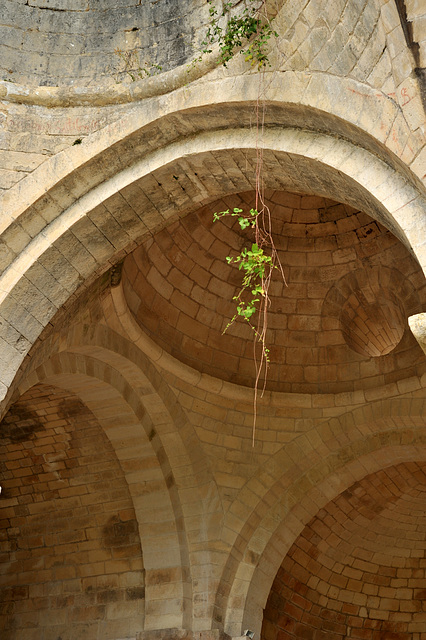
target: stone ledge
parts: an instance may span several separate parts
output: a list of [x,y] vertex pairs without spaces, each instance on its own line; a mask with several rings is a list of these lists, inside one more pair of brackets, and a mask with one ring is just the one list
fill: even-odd
[[0,100],[16,103],[48,107],[105,106],[113,104],[121,104],[134,102],[169,93],[190,83],[200,78],[217,67],[220,63],[220,55],[217,45],[211,54],[205,54],[202,59],[193,61],[166,72],[137,81],[129,85],[122,84],[105,87],[58,87],[40,86],[32,88],[6,81],[0,81]]

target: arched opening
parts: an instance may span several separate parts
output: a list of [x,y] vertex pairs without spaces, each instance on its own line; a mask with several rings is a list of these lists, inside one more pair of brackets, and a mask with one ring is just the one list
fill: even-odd
[[70,637],[70,629],[79,634],[114,639],[120,634],[130,637],[143,629],[145,605],[145,573],[137,520],[133,502],[123,470],[112,446],[95,416],[75,394],[54,386],[39,384],[29,390],[12,406],[2,422],[1,439],[2,499],[0,506],[2,545],[2,602],[1,627],[8,638]]
[[[249,501],[255,506],[235,537],[233,552],[223,573],[221,586],[216,599],[218,615],[225,609],[225,628],[232,636],[248,628],[260,633],[263,614],[273,581],[285,555],[309,522],[330,502],[366,477],[403,462],[424,461],[426,454],[424,443],[424,401],[406,398],[398,408],[397,400],[374,404],[317,426],[316,430],[294,438],[291,443],[278,452],[267,468],[258,472],[243,490],[233,506],[227,525],[235,530],[235,517]],[[256,497],[260,492],[260,485],[268,487],[261,498]],[[376,413],[387,417],[381,420],[373,420]],[[368,411],[372,421],[364,422]],[[403,415],[397,416],[402,409]]]
[[[96,337],[107,343],[111,336],[107,331],[77,327],[67,337],[71,344],[76,337],[79,343],[74,350],[56,353],[33,371],[23,385],[23,389],[38,381],[50,383],[77,394],[93,412],[111,445],[122,469],[134,507],[139,539],[144,556],[145,603],[143,625],[152,628],[160,627],[166,616],[170,626],[187,625],[192,606],[190,572],[185,527],[175,481],[164,446],[162,430],[169,431],[172,420],[141,370],[126,358],[126,354],[111,351],[96,344]],[[81,331],[88,333],[87,340],[82,339]],[[131,346],[123,341],[122,351]],[[93,343],[88,347],[83,344],[91,339]]]
[[327,505],[308,523],[289,550],[276,576],[265,608],[261,636],[262,640],[290,640],[294,638],[310,640],[341,640],[348,638],[407,640],[422,637],[426,617],[425,596],[426,577],[424,564],[425,544],[424,530],[426,511],[426,463],[400,463],[368,476],[350,487]]
[[[220,505],[205,455],[183,410],[173,392],[152,363],[139,349],[138,338],[124,338],[105,326],[95,324],[82,326],[77,324],[60,336],[51,335],[44,345],[51,358],[45,359],[42,351],[33,362],[33,368],[21,385],[21,391],[38,382],[48,382],[76,392],[91,409],[110,440],[124,473],[134,505],[144,557],[145,593],[145,624],[147,629],[161,629],[166,622],[172,627],[191,628],[192,607],[196,609],[199,624],[207,624],[210,604],[202,595],[206,590],[214,590],[218,578],[213,571],[204,576],[205,556],[189,558],[188,539],[202,517],[203,526],[197,536],[205,544],[207,557],[215,553],[214,544],[209,551],[212,530],[220,520]],[[119,321],[110,308],[109,321],[112,327]],[[203,575],[192,582],[192,574]],[[195,511],[200,518],[192,517]]]

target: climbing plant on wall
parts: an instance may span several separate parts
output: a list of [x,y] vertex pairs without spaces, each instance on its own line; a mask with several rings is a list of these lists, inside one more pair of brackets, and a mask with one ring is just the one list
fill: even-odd
[[[224,2],[221,14],[217,9],[212,0],[208,0],[210,20],[205,39],[202,43],[204,47],[203,53],[212,53],[211,46],[217,42],[219,46],[221,63],[226,67],[231,58],[238,52],[244,55],[246,60],[253,66],[257,66],[259,70],[266,65],[270,65],[266,51],[267,42],[274,35],[278,35],[273,29],[267,15],[265,2],[257,3],[251,0],[241,13],[232,15],[233,2]],[[223,18],[226,22],[225,26],[221,26]]]

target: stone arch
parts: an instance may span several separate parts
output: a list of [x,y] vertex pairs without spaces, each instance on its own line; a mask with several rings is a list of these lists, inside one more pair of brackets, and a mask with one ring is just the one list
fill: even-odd
[[[259,602],[257,589],[265,591],[267,597],[273,580],[280,564],[285,554],[311,518],[310,511],[311,506],[310,496],[301,503],[299,509],[295,508],[285,525],[277,535],[269,550],[268,557],[263,558],[253,577],[242,626],[255,626],[256,617],[262,619],[262,612],[267,601],[262,598]],[[420,445],[416,443],[413,445],[401,444],[396,457],[392,447],[384,447],[362,457],[353,463],[348,465],[337,474],[333,474],[326,483],[317,485],[315,492],[317,496],[323,492],[322,498],[318,503],[323,507],[355,483],[372,473],[385,469],[401,462],[426,462],[426,451],[424,447],[424,433]],[[285,552],[278,561],[278,547]]]
[[[125,473],[134,505],[145,562],[146,605],[145,620],[149,628],[161,628],[166,616],[172,626],[190,626],[192,606],[189,560],[184,522],[174,476],[166,453],[151,416],[159,410],[159,401],[149,395],[149,384],[140,370],[125,361],[123,357],[112,359],[115,366],[107,362],[112,358],[102,358],[102,349],[92,348],[92,353],[76,352],[61,352],[36,369],[22,385],[22,390],[39,382],[50,384],[71,391],[79,397],[98,419],[113,447]],[[147,393],[146,407],[136,392],[138,387]],[[161,538],[164,542],[164,549],[159,554],[158,547]],[[158,521],[159,507],[161,517]],[[128,378],[131,374],[131,384]]]
[[[196,608],[198,622],[209,621],[211,603],[196,595],[215,588],[215,576],[203,576],[194,581],[193,594],[191,585],[191,571],[199,572],[205,562],[204,556],[189,558],[185,518],[193,519],[193,512],[203,516],[203,529],[196,535],[205,541],[208,554],[211,543],[214,553],[214,528],[222,517],[220,499],[209,469],[209,463],[194,431],[176,397],[164,378],[140,348],[146,342],[133,332],[130,324],[124,323],[124,329],[126,336],[130,327],[129,339],[102,325],[75,325],[63,337],[51,336],[35,356],[32,367],[17,389],[21,393],[40,380],[71,388],[81,396],[105,428],[109,438],[114,438],[119,449],[124,446],[125,455],[133,455],[132,444],[127,448],[122,444],[123,430],[115,418],[111,421],[109,403],[112,391],[122,407],[117,414],[120,424],[130,424],[128,440],[134,442],[136,455],[139,450],[138,441],[143,437],[147,448],[154,452],[162,473],[162,496],[169,504],[168,518],[163,527],[175,531],[175,542],[169,546],[176,557],[181,556],[181,563],[176,565],[175,575],[169,576],[166,569],[153,570],[150,583],[148,547],[154,550],[158,539],[155,535],[147,542],[144,535],[141,542],[146,554],[146,595],[148,604],[151,588],[157,595],[162,589],[156,580],[164,581],[164,592],[170,587],[166,581],[180,585],[184,605],[169,597],[171,604],[157,598],[159,609],[171,612],[170,624],[177,624],[173,617],[182,605],[184,626],[191,627],[192,607]],[[157,625],[156,617],[165,615],[147,605],[147,625]],[[110,323],[120,325],[120,304],[116,301],[116,309],[111,311]],[[137,488],[140,484],[137,478],[138,468],[133,471],[129,462],[129,484]],[[94,380],[105,397],[105,402],[97,400]],[[147,353],[156,361],[159,351],[154,347],[154,352]]]
[[[9,369],[3,373],[3,391],[10,384],[25,352],[46,323],[82,280],[93,277],[105,268],[106,263],[131,250],[143,235],[166,224],[168,220],[216,196],[235,192],[251,184],[251,165],[255,162],[256,133],[242,129],[227,129],[225,136],[215,132],[199,133],[196,137],[173,143],[166,148],[157,151],[98,186],[72,204],[36,236],[4,272],[0,280],[2,311],[6,330],[22,332],[16,338],[15,345],[9,344]],[[326,135],[293,129],[266,129],[264,133],[264,164],[269,187],[306,192],[316,193],[355,205],[390,228],[415,254],[420,264],[424,264],[422,239],[425,225],[422,195],[414,184],[409,185],[406,179],[369,152],[346,141]],[[176,185],[173,175],[182,176],[182,184]],[[231,161],[235,169],[231,174],[226,167]],[[45,291],[46,279],[50,283],[49,292]],[[137,204],[132,209],[131,202],[136,196]],[[67,196],[69,203],[75,198]]]
[[[423,461],[426,454],[425,445],[424,399],[407,399],[398,406],[398,400],[381,403],[367,412],[361,409],[322,424],[314,434],[307,434],[295,439],[274,456],[275,460],[242,489],[240,500],[235,502],[225,523],[235,540],[216,599],[216,616],[218,621],[225,619],[225,632],[235,635],[242,633],[243,628],[257,628],[273,580],[286,551],[306,524],[324,504],[333,499],[352,484],[369,473],[397,463],[401,460]],[[239,518],[243,508],[249,514],[245,520]],[[379,411],[385,417],[374,420],[375,411]],[[264,494],[260,498],[263,486]]]
[[274,581],[263,615],[262,639],[274,640],[282,634],[285,638],[318,637],[336,640],[356,636],[397,638],[404,640],[415,637],[423,630],[424,537],[422,527],[424,521],[426,478],[426,462],[400,462],[375,473],[369,474],[327,504],[304,528],[287,553]]

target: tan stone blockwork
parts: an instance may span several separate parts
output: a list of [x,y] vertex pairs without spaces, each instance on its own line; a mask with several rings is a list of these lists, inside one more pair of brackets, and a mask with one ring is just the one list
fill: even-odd
[[[96,3],[6,1],[0,9],[1,62],[9,74],[0,78],[0,298],[0,392],[2,398],[0,508],[6,564],[14,570],[1,576],[1,636],[9,640],[83,640],[230,640],[250,629],[266,640],[300,637],[339,640],[346,636],[376,640],[379,635],[424,640],[424,556],[425,366],[422,351],[409,331],[406,318],[425,311],[425,161],[420,59],[407,45],[395,0],[267,2],[279,36],[268,41],[271,65],[261,76],[238,55],[225,68],[216,66],[218,51],[199,65],[182,66],[196,51],[208,11],[207,3],[168,3],[106,2],[100,21]],[[251,205],[259,143],[263,150],[263,183],[289,287],[272,282],[269,327],[272,360],[265,394],[259,399],[253,445],[253,364],[244,324],[236,324],[223,336],[239,274],[228,269],[223,258],[241,248],[246,240],[231,223],[212,224],[212,211]],[[143,27],[151,41],[168,29],[154,55],[167,58],[168,71],[133,83],[113,83],[109,67],[116,45],[130,51],[140,36],[135,20],[170,11],[171,19]],[[263,136],[253,126],[259,93],[265,98]],[[422,24],[417,5],[407,1],[407,17]],[[175,37],[180,24],[189,41]],[[93,25],[108,36],[89,33]]]
[[[229,529],[229,532],[233,531],[237,532],[239,529],[246,516],[247,510],[255,512],[257,509],[255,506],[257,498],[254,499],[255,496],[260,496],[265,489],[270,485],[270,480],[266,474],[264,478],[258,474],[253,478],[254,486],[254,493],[247,492],[245,496],[243,492],[239,499],[237,494],[233,493],[229,494],[229,484],[220,472],[216,472],[215,475],[218,483],[224,487],[222,491],[224,504],[228,503],[227,509],[229,509],[229,514],[227,517]],[[184,507],[184,513],[186,513],[186,518],[188,525],[188,534],[192,540],[196,543],[199,535],[199,520],[201,511],[198,508],[194,510],[190,505],[194,500],[193,490],[189,490],[187,493],[188,498],[183,501],[185,502],[189,499],[188,507]],[[194,577],[198,575],[197,563],[200,562],[200,567],[205,565],[207,558],[212,557],[211,552],[208,554],[201,554],[198,552],[193,556],[195,564],[193,564],[192,569]],[[301,448],[293,451],[286,446],[286,450],[290,455],[289,462],[291,462],[291,458],[299,464],[301,457],[300,451],[305,451],[304,456],[306,456],[307,446],[308,441],[304,440]],[[249,423],[246,423],[245,430],[247,441],[247,448],[244,447],[240,455],[241,461],[250,451],[250,435],[251,428]],[[220,469],[221,460],[223,455],[217,447],[211,452],[212,456],[211,458],[212,464]],[[229,438],[224,438],[222,446],[231,453],[231,449],[235,449],[236,454],[239,449],[242,446],[238,444],[236,440],[234,444]],[[274,468],[277,470],[282,469],[282,462],[278,462],[278,460],[284,460],[283,456],[284,452],[282,450],[276,464],[271,461],[267,463],[270,470]],[[289,495],[293,495],[293,502],[297,496],[301,496],[306,489],[303,489],[303,482],[298,489],[291,491]],[[319,476],[313,466],[309,474],[317,483],[323,476],[323,472],[320,471]],[[319,455],[322,455],[322,451],[320,447],[320,441],[312,435],[312,446],[317,450]],[[328,433],[328,438],[331,444],[332,433],[336,436],[336,428],[334,427],[331,433],[326,423],[324,426],[324,435]],[[230,538],[225,529],[223,535],[228,545],[235,539],[235,533],[233,533]],[[252,462],[246,465],[246,469],[245,474],[250,473],[251,476],[257,467],[254,467]],[[182,496],[184,496],[182,481],[183,482],[182,476],[177,475],[178,481],[178,487],[181,487],[180,490]],[[360,420],[365,422],[366,416],[362,417],[363,418],[357,417],[355,421],[349,421],[348,424],[360,424]],[[75,334],[74,340],[82,341],[81,340],[83,334],[79,330]],[[260,464],[265,464],[269,457],[259,456],[258,460]],[[262,438],[262,433],[269,434],[271,427],[264,431],[261,429],[259,433],[260,440]],[[237,465],[235,465],[232,472],[229,477],[236,477],[237,469]],[[378,415],[385,415],[386,411],[383,405],[378,412]],[[52,375],[53,371],[52,366],[44,367],[43,368]],[[306,415],[303,421],[305,424],[305,428],[309,428],[309,422]],[[313,464],[314,459],[306,458],[306,463],[308,466]],[[201,406],[198,400],[196,405],[192,405],[198,412],[202,405]],[[419,404],[415,410],[416,412],[420,412],[420,416],[423,410]],[[302,423],[302,419],[303,414],[299,408],[299,423]],[[357,456],[360,452],[365,451],[366,442],[361,449],[358,450]],[[132,359],[136,358],[136,352],[128,351],[129,354],[132,353]],[[171,439],[171,446],[175,449],[175,439]],[[389,410],[390,415],[395,411],[398,404],[396,404],[394,409]],[[97,351],[90,347],[90,350],[94,356]],[[401,410],[405,411],[409,411],[407,404],[407,408],[401,406]],[[60,370],[57,366],[53,366],[53,369],[56,369],[57,374]],[[389,441],[385,439],[381,440],[382,445]],[[241,473],[243,466],[239,465],[239,473]],[[225,424],[229,424],[229,419],[224,419]],[[373,438],[372,443],[373,447],[377,446],[377,442],[375,445]],[[347,453],[343,455],[343,459],[347,459]],[[232,606],[235,607],[235,600],[232,600]],[[365,429],[361,429],[361,433],[366,433]],[[116,349],[119,343],[115,340]],[[240,401],[240,412],[243,406]],[[210,402],[213,401],[213,396],[210,397]],[[259,479],[263,483],[259,486]],[[193,529],[195,534],[189,533]],[[283,517],[281,514],[277,521]],[[287,409],[286,414],[289,414],[289,409]],[[102,336],[102,332],[98,333],[98,335]],[[288,476],[290,478],[292,474],[290,472]],[[307,487],[312,486],[309,482]],[[91,334],[86,332],[88,337]],[[264,489],[260,489],[263,484]],[[229,461],[227,464],[229,470]],[[268,526],[265,531],[272,525]],[[120,346],[120,350],[124,349]],[[314,412],[311,416],[315,416]],[[301,489],[303,493],[299,493]],[[229,624],[233,624],[230,620]],[[193,412],[189,415],[194,415]],[[363,414],[360,411],[360,416]],[[279,509],[278,513],[282,512]],[[155,608],[153,612],[157,611]],[[119,367],[122,368],[123,364]],[[190,419],[194,422],[193,418]],[[272,520],[271,524],[275,521]],[[312,423],[312,417],[311,419],[311,425]],[[211,492],[210,494],[210,500],[211,498]],[[93,336],[95,335],[92,331]],[[65,364],[66,360],[63,361]],[[200,433],[202,432],[198,429]],[[336,458],[337,463],[338,458]],[[218,429],[219,425],[217,425]]]
[[[81,200],[70,208],[66,215],[66,227],[72,226],[66,233],[61,223],[52,223],[50,229],[52,235],[34,239],[8,269],[4,272],[1,282],[5,298],[8,291],[15,287],[14,297],[22,307],[22,312],[45,322],[52,315],[54,308],[62,303],[66,294],[60,289],[47,300],[41,293],[28,300],[26,280],[19,277],[21,269],[27,268],[34,269],[34,261],[42,256],[53,242],[76,271],[81,272],[81,277],[87,277],[89,273],[100,269],[100,265],[109,255],[111,260],[121,250],[128,250],[130,237],[124,230],[122,221],[118,220],[121,230],[117,240],[109,240],[111,229],[102,222],[99,228],[92,224],[90,218],[85,218]],[[389,210],[383,210],[379,218],[397,231],[404,218],[405,232],[402,237],[407,243],[413,242],[415,247],[420,245],[421,197],[408,203],[414,192],[406,186],[400,197],[389,197]],[[329,187],[325,187],[324,178],[313,178],[316,155],[323,142],[328,147],[321,171],[325,171],[325,167],[336,162],[333,150],[337,144],[330,139],[322,138],[317,149],[318,136],[296,136],[294,131],[289,134],[283,131],[283,143],[293,146],[294,158],[299,161],[298,154],[310,147],[309,155],[313,158],[306,164],[303,160],[300,169],[307,175],[311,174],[318,191],[330,192]],[[360,167],[363,161],[362,153],[356,163],[354,153],[346,166],[340,162],[339,167],[347,172],[350,185],[349,197],[339,173],[335,173],[331,193],[337,199],[345,199],[352,204],[362,202],[365,209],[373,212],[368,202],[374,194],[385,194],[391,183],[390,177],[369,196],[358,186]],[[274,180],[272,171],[276,165],[276,158],[280,158],[279,152],[271,150],[270,184],[272,188],[289,187],[300,190],[300,174],[295,173],[291,164],[286,166],[284,175]],[[205,147],[240,146],[249,146],[246,135],[241,131],[236,133],[235,143],[230,136],[227,141],[216,142],[209,133],[202,142]],[[191,170],[207,178],[212,152],[207,152],[206,156],[195,157]],[[178,201],[171,208],[168,200],[165,211],[160,214],[156,213],[151,223],[145,218],[146,222],[155,226],[162,220],[178,210]],[[90,207],[99,203],[104,187],[100,187],[87,197],[86,206]],[[140,183],[148,194],[152,194],[151,178],[147,176]],[[268,135],[272,148],[279,147],[281,143],[271,130]],[[223,153],[214,152],[214,161],[223,167],[225,160]],[[157,179],[170,183],[163,168]],[[352,149],[344,144],[345,156],[349,157]],[[136,229],[136,238],[145,230],[144,226]],[[197,203],[201,195],[196,189],[193,197]],[[115,178],[107,189],[118,188]],[[131,174],[125,171],[123,177],[127,183]],[[37,286],[37,277],[31,274],[32,284]],[[176,155],[178,148],[171,147],[172,158]],[[146,171],[146,162],[137,171]],[[182,170],[176,166],[174,170],[178,175]],[[371,188],[368,173],[366,187]],[[397,219],[392,222],[392,215]],[[93,242],[88,241],[92,236]],[[41,282],[38,289],[42,289]]]
[[[146,609],[146,624],[151,626],[158,624],[157,620],[163,617],[162,611],[166,606],[170,621],[176,623],[189,614],[191,606],[188,588],[188,560],[184,560],[186,544],[181,509],[188,515],[194,513],[207,513],[206,518],[212,518],[215,511],[214,491],[208,478],[206,487],[210,502],[204,507],[196,506],[198,500],[185,451],[179,457],[176,437],[172,431],[170,413],[163,407],[159,413],[156,407],[161,407],[162,401],[154,398],[147,380],[137,386],[134,366],[114,356],[91,346],[92,356],[97,355],[94,361],[74,354],[66,354],[57,360],[40,367],[36,371],[38,379],[48,379],[56,370],[55,383],[79,393],[104,426],[107,433],[114,445],[126,475],[138,519],[140,519],[140,533],[144,550],[147,576],[146,593],[156,602],[159,598],[159,583],[166,582],[172,595],[167,597],[167,586],[162,587],[162,603]],[[87,379],[74,376],[79,372],[99,376],[118,386],[145,426],[145,430],[157,452],[158,461],[146,457],[148,452],[141,447],[141,435],[137,436],[138,428],[135,423],[135,433],[127,426],[126,431],[131,433],[126,439],[123,428],[126,418],[126,411],[111,394],[111,390],[102,391],[102,387],[94,380],[89,384]],[[106,357],[115,361],[115,368],[121,360],[120,370],[134,373],[132,377],[134,392],[123,387],[123,378],[115,372],[111,377],[102,362]],[[181,487],[188,485],[191,489],[182,493],[180,499],[176,493],[176,479]],[[171,407],[171,411],[175,420],[179,421],[179,406]],[[143,406],[135,393],[136,389],[144,394]],[[134,422],[134,418],[127,408],[127,422]],[[63,370],[73,371],[74,375],[58,375]],[[172,499],[174,516],[170,510],[170,499]],[[121,425],[119,429],[114,428],[118,419]],[[158,475],[159,463],[164,471]],[[169,492],[164,493],[165,481]],[[187,429],[183,423],[183,436]],[[188,601],[184,606],[181,598]],[[162,448],[169,442],[166,451]],[[170,470],[169,459],[174,471]],[[176,572],[177,567],[183,568]],[[207,582],[212,582],[213,576]]]
[[381,634],[391,634],[399,640],[411,638],[417,627],[408,619],[404,619],[404,611],[418,612],[412,619],[421,619],[423,591],[426,583],[422,563],[424,539],[423,525],[424,489],[424,465],[410,463],[388,468],[353,485],[336,500],[328,504],[305,528],[287,556],[277,575],[265,610],[262,637],[272,639],[279,633],[282,638],[304,637],[310,629],[321,629],[333,640],[344,637],[373,638]]
[[[404,257],[391,235],[363,214],[324,199],[268,191],[265,195],[271,212],[275,234],[275,245],[285,261],[285,275],[290,285],[285,289],[277,279],[271,285],[271,308],[268,320],[269,327],[274,330],[274,342],[270,344],[272,362],[268,374],[268,389],[306,393],[320,388],[323,393],[353,390],[353,385],[361,386],[360,369],[366,386],[391,378],[396,381],[391,358],[403,358],[409,342],[396,349],[404,333],[409,309],[423,306],[408,278],[417,271],[408,254]],[[227,329],[226,336],[221,334],[234,312],[232,298],[237,292],[240,272],[224,268],[226,255],[232,255],[244,240],[236,224],[228,223],[224,230],[213,223],[213,212],[233,207],[254,206],[254,195],[247,193],[211,204],[151,238],[125,260],[123,271],[123,290],[130,309],[143,330],[150,337],[160,334],[156,342],[175,357],[193,368],[230,381],[249,385],[253,374],[250,328],[235,324]],[[380,371],[374,368],[375,356],[394,352],[387,360],[387,377],[380,360]],[[318,283],[328,290],[323,301],[323,291],[313,291],[307,302],[304,287]],[[356,269],[368,257],[372,264],[380,262],[381,266]],[[356,357],[355,353],[369,357],[368,365]],[[407,354],[406,361],[414,364],[416,356]],[[399,266],[392,272],[386,265]],[[201,279],[196,280],[201,267]]]
[[[93,415],[76,396],[45,385],[38,385],[24,395],[8,414],[2,425],[2,468],[4,501],[2,507],[2,571],[1,586],[3,603],[1,625],[5,637],[22,638],[32,637],[32,629],[36,628],[39,637],[67,636],[70,625],[78,634],[93,633],[102,638],[115,638],[114,632],[109,627],[110,618],[119,618],[122,627],[135,632],[142,627],[145,590],[143,564],[137,521],[126,481],[111,446]],[[115,603],[115,614],[111,614],[109,603]],[[127,610],[130,602],[133,608],[132,614]]]

